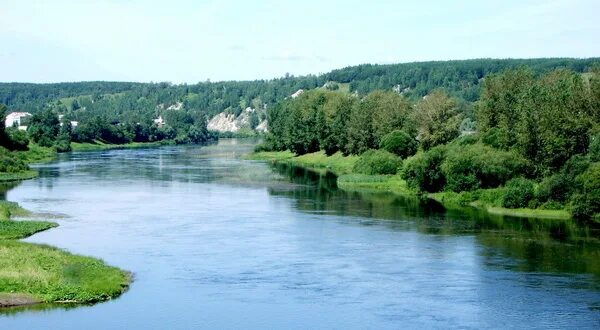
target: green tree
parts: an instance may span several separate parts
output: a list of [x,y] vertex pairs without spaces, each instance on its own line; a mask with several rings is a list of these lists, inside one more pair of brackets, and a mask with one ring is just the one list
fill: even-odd
[[433,147],[447,143],[460,136],[460,124],[462,120],[458,101],[450,96],[442,90],[436,90],[429,95],[417,105],[416,120],[419,127],[419,140],[423,148],[427,150]]

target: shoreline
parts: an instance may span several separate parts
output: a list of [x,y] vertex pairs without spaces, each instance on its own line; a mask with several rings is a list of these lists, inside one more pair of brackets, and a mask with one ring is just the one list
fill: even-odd
[[571,220],[571,215],[565,209],[557,210],[533,209],[524,208],[518,209],[512,209],[490,205],[478,200],[472,201],[465,204],[457,200],[458,193],[447,192],[420,194],[407,186],[406,180],[401,179],[399,175],[369,175],[352,173],[353,164],[359,158],[355,156],[343,156],[339,153],[327,157],[323,151],[297,156],[289,151],[281,151],[277,152],[254,152],[244,157],[245,160],[266,161],[275,164],[284,164],[301,167],[319,172],[329,171],[337,176],[337,187],[346,191],[360,191],[387,192],[399,195],[417,197],[421,196],[436,201],[447,209],[458,209],[470,207],[485,211],[491,214],[527,218]]
[[65,250],[47,245],[24,242],[20,240],[59,226],[57,223],[44,221],[12,220],[12,216],[26,217],[32,213],[13,202],[0,201],[0,310],[7,308],[27,306],[41,304],[90,304],[107,301],[118,297],[127,291],[133,281],[132,273],[109,265],[97,258],[73,254]]

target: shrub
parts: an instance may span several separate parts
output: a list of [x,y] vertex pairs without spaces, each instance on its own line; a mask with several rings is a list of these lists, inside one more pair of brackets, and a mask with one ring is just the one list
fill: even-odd
[[458,192],[463,191],[473,190],[481,188],[494,188],[504,184],[513,177],[525,175],[528,169],[527,162],[520,156],[512,152],[499,150],[482,144],[474,144],[465,146],[448,148],[447,156],[441,168],[446,178],[447,182],[446,189]]
[[72,150],[71,147],[70,141],[62,139],[60,139],[56,141],[54,147],[55,147],[57,152],[68,152]]
[[376,174],[396,174],[401,167],[402,161],[399,157],[385,150],[369,150],[361,155],[354,165],[353,170],[356,173],[373,175]]
[[426,152],[422,153],[418,153],[414,156],[406,160],[402,173],[402,178],[407,181],[408,186],[421,191],[432,192],[437,192],[442,190],[446,183],[446,179],[441,170],[441,165],[445,158],[446,151],[444,146],[439,146],[433,148]]
[[505,141],[503,132],[499,129],[494,127],[488,130],[482,135],[481,140],[483,143],[489,146],[500,149],[504,147],[505,146],[504,139]]
[[560,172],[546,178],[540,183],[536,193],[536,197],[541,203],[552,202],[563,204],[570,199],[573,193],[580,188],[580,183],[576,178],[587,170],[591,165],[589,158],[580,155],[576,155],[567,161]]
[[506,190],[503,201],[503,206],[507,208],[520,208],[527,207],[532,200],[534,196],[534,183],[530,180],[523,178],[515,178],[506,183]]
[[19,150],[23,151],[28,150],[29,139],[27,134],[25,131],[19,130],[15,128],[6,128],[5,132],[7,140],[7,144],[6,147],[11,150]]
[[383,137],[380,143],[380,148],[385,150],[398,156],[404,159],[413,155],[417,152],[418,142],[408,134],[406,132],[399,130],[395,130],[388,134]]
[[28,165],[22,160],[18,158],[18,156],[10,152],[6,149],[0,146],[0,172],[4,172],[13,173],[25,171],[29,169]]
[[563,202],[567,200],[570,196],[572,192],[573,186],[573,182],[569,182],[568,177],[562,173],[559,173],[546,178],[539,184],[536,194],[536,198],[542,203],[551,202]]
[[592,218],[596,213],[600,212],[600,163],[594,163],[582,174],[576,178],[581,186],[581,191],[573,196],[571,204],[573,217],[585,220]]

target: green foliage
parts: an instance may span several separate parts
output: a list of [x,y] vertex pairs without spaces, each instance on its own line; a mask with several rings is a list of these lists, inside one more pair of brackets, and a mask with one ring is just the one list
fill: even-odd
[[555,70],[537,78],[532,70],[522,68],[518,70],[510,70],[498,75],[491,75],[485,79],[485,87],[478,105],[478,120],[483,136],[482,142],[497,148],[514,149],[536,166],[536,175],[541,176],[561,168],[564,163],[574,155],[586,153],[589,145],[591,127],[598,121],[597,111],[593,107],[593,94],[580,75],[574,72],[565,70]]
[[503,207],[510,208],[524,208],[528,206],[530,201],[534,198],[534,183],[530,180],[523,178],[514,178],[507,182],[505,194],[503,200]]
[[28,150],[29,140],[27,133],[25,131],[14,128],[5,128],[5,133],[7,140],[6,144],[4,145],[7,149],[12,150],[18,150],[23,151]]
[[374,175],[378,174],[382,175],[387,174],[396,174],[402,165],[402,160],[397,156],[385,150],[368,150],[360,156],[354,165],[353,172],[361,174],[367,174]]
[[596,162],[600,161],[600,134],[596,134],[591,140],[589,148],[589,155],[591,160],[595,162]]
[[72,126],[70,121],[64,120],[60,128],[59,133],[56,139],[55,143],[55,147],[58,152],[66,152],[71,151]]
[[474,144],[461,147],[455,146],[449,147],[441,169],[447,181],[445,188],[456,192],[472,190],[483,188],[494,188],[504,184],[509,180],[514,177],[523,175],[527,173],[527,162],[521,157],[513,152],[498,150],[482,144]]
[[572,213],[575,218],[586,220],[591,219],[596,214],[600,212],[600,163],[592,163],[588,169],[577,177],[577,180],[581,187],[578,193],[575,194],[572,199]]
[[389,92],[377,91],[368,95],[361,101],[356,104],[352,109],[348,123],[348,141],[346,153],[353,154],[361,154],[369,149],[376,149],[385,135],[397,129],[404,129],[409,132],[413,131],[413,126],[410,117],[412,112],[412,108],[407,99],[394,92]]
[[446,178],[441,169],[442,164],[445,158],[446,150],[443,146],[437,146],[426,152],[419,152],[414,156],[409,158],[405,161],[402,173],[402,177],[407,183],[409,187],[416,189],[422,192],[437,192],[442,190],[446,184]]
[[55,142],[60,129],[60,123],[56,114],[55,114],[50,110],[45,110],[35,114],[31,117],[29,126],[28,127],[28,133],[32,141],[44,147],[49,147],[53,146]]
[[406,132],[400,130],[396,130],[389,133],[383,137],[380,144],[380,148],[397,155],[401,158],[404,159],[413,155],[417,152],[418,146],[418,142]]
[[26,238],[36,233],[58,226],[56,223],[40,221],[22,221],[0,220],[0,240],[5,240],[12,239],[10,240]]
[[0,172],[14,173],[23,172],[29,170],[27,163],[20,159],[18,155],[9,151],[6,148],[0,147]]
[[423,148],[427,150],[438,145],[445,144],[457,138],[460,134],[460,125],[462,118],[459,109],[459,103],[457,99],[449,97],[443,90],[434,90],[431,94],[427,95],[425,99],[417,105],[416,118],[419,128],[419,139]]

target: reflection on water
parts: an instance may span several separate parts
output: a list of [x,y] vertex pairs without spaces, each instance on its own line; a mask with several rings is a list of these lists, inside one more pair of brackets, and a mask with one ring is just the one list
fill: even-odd
[[1,311],[0,325],[10,328],[84,328],[88,329],[125,328],[175,328],[379,328],[421,327],[502,328],[560,327],[593,328],[600,325],[600,252],[598,227],[581,226],[569,221],[527,219],[490,215],[476,209],[446,210],[436,202],[384,193],[345,192],[337,188],[335,176],[282,165],[271,166],[262,162],[240,160],[240,156],[252,150],[254,144],[238,140],[221,140],[218,145],[174,147],[65,154],[56,162],[39,166],[40,178],[2,189],[4,197],[38,213],[63,213],[69,216],[57,219],[61,227],[32,237],[29,241],[51,244],[78,253],[96,256],[136,274],[136,282],[126,294],[115,301],[82,308],[43,306]]

